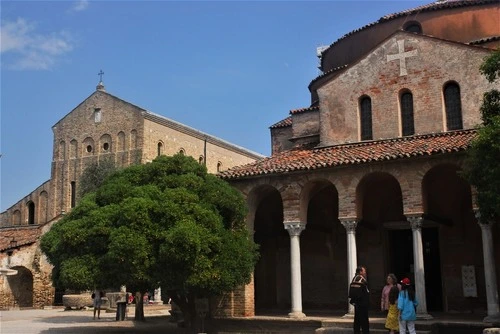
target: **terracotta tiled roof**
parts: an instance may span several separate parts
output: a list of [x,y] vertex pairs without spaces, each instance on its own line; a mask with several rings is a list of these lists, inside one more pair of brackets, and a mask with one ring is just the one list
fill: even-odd
[[479,45],[490,42],[498,40],[500,40],[500,36],[491,36],[493,37],[489,37],[476,40],[470,42],[467,44],[474,45]]
[[250,164],[235,167],[218,174],[222,179],[235,179],[268,174],[279,174],[304,170],[311,170],[346,165],[352,165],[409,158],[419,156],[425,156],[462,151],[466,150],[475,136],[477,130],[463,130],[440,133],[428,134],[382,140],[339,145],[313,149],[297,149],[281,152],[275,155]]
[[270,126],[270,129],[278,128],[289,127],[287,126],[292,126],[292,118],[293,117],[289,116],[288,117]]
[[319,106],[313,106],[311,107],[303,108],[291,110],[290,111],[289,113],[292,115],[301,113],[305,112],[314,111],[319,111]]
[[331,74],[339,71],[348,67],[349,64],[345,64],[345,65],[340,66],[329,70],[321,74],[312,80],[308,86],[309,88],[317,81]]
[[16,247],[27,245],[34,243],[38,240],[41,234],[41,228],[38,226],[35,227],[31,226],[27,226],[23,227],[14,227],[4,228],[0,229],[0,252],[11,248],[11,241],[15,239],[16,245],[15,243]]
[[[455,8],[478,5],[493,3],[498,3],[500,0],[444,0],[442,1],[436,1],[429,4],[406,10],[396,13],[385,15],[375,22],[366,25],[362,27],[352,31],[341,37],[330,45],[329,48],[330,48],[345,38],[354,34],[358,32],[383,22],[391,20],[403,16],[415,14],[421,12],[432,11],[444,9]],[[324,49],[323,53],[327,52],[328,49]],[[327,74],[328,72],[324,73]]]

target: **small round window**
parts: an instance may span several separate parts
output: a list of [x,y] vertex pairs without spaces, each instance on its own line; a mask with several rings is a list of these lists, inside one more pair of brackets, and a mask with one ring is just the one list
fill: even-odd
[[86,150],[88,153],[92,152],[92,146],[90,145],[89,144],[86,148]]
[[405,31],[414,33],[421,34],[422,32],[422,28],[420,23],[416,21],[410,21],[405,24],[404,29]]
[[106,151],[109,149],[109,144],[108,143],[104,143],[103,146],[103,150]]

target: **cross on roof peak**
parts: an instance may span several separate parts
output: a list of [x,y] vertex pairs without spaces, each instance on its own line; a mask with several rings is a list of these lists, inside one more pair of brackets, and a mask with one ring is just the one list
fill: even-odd
[[98,74],[100,77],[100,82],[102,82],[102,77],[104,74],[104,72],[102,70],[102,68]]

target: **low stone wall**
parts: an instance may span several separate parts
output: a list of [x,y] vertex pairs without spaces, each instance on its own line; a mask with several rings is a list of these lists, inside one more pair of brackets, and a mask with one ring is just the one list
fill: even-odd
[[[90,294],[86,293],[87,294],[79,294],[63,295],[62,299],[63,301],[63,306],[67,309],[81,309],[87,307],[93,307],[93,301]],[[107,297],[102,297],[101,309],[107,309],[111,306]]]

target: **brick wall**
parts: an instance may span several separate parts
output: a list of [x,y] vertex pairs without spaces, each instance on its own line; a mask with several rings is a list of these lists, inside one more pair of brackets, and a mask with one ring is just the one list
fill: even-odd
[[[479,67],[488,51],[484,49],[448,42],[441,41],[428,37],[403,32],[399,32],[384,42],[369,54],[318,89],[320,100],[321,126],[321,145],[330,145],[348,142],[356,142],[360,140],[359,120],[359,99],[365,95],[371,97],[373,139],[401,137],[399,95],[404,90],[410,90],[413,96],[415,134],[419,134],[446,131],[446,127],[443,98],[443,86],[451,80],[459,84],[461,93],[463,128],[472,128],[481,122],[478,111],[483,93],[492,87],[479,72]],[[387,56],[398,53],[398,41],[404,41],[405,52],[415,50],[417,54],[406,59],[407,75],[401,75],[400,60],[387,61]],[[462,58],[464,62],[456,62]]]

